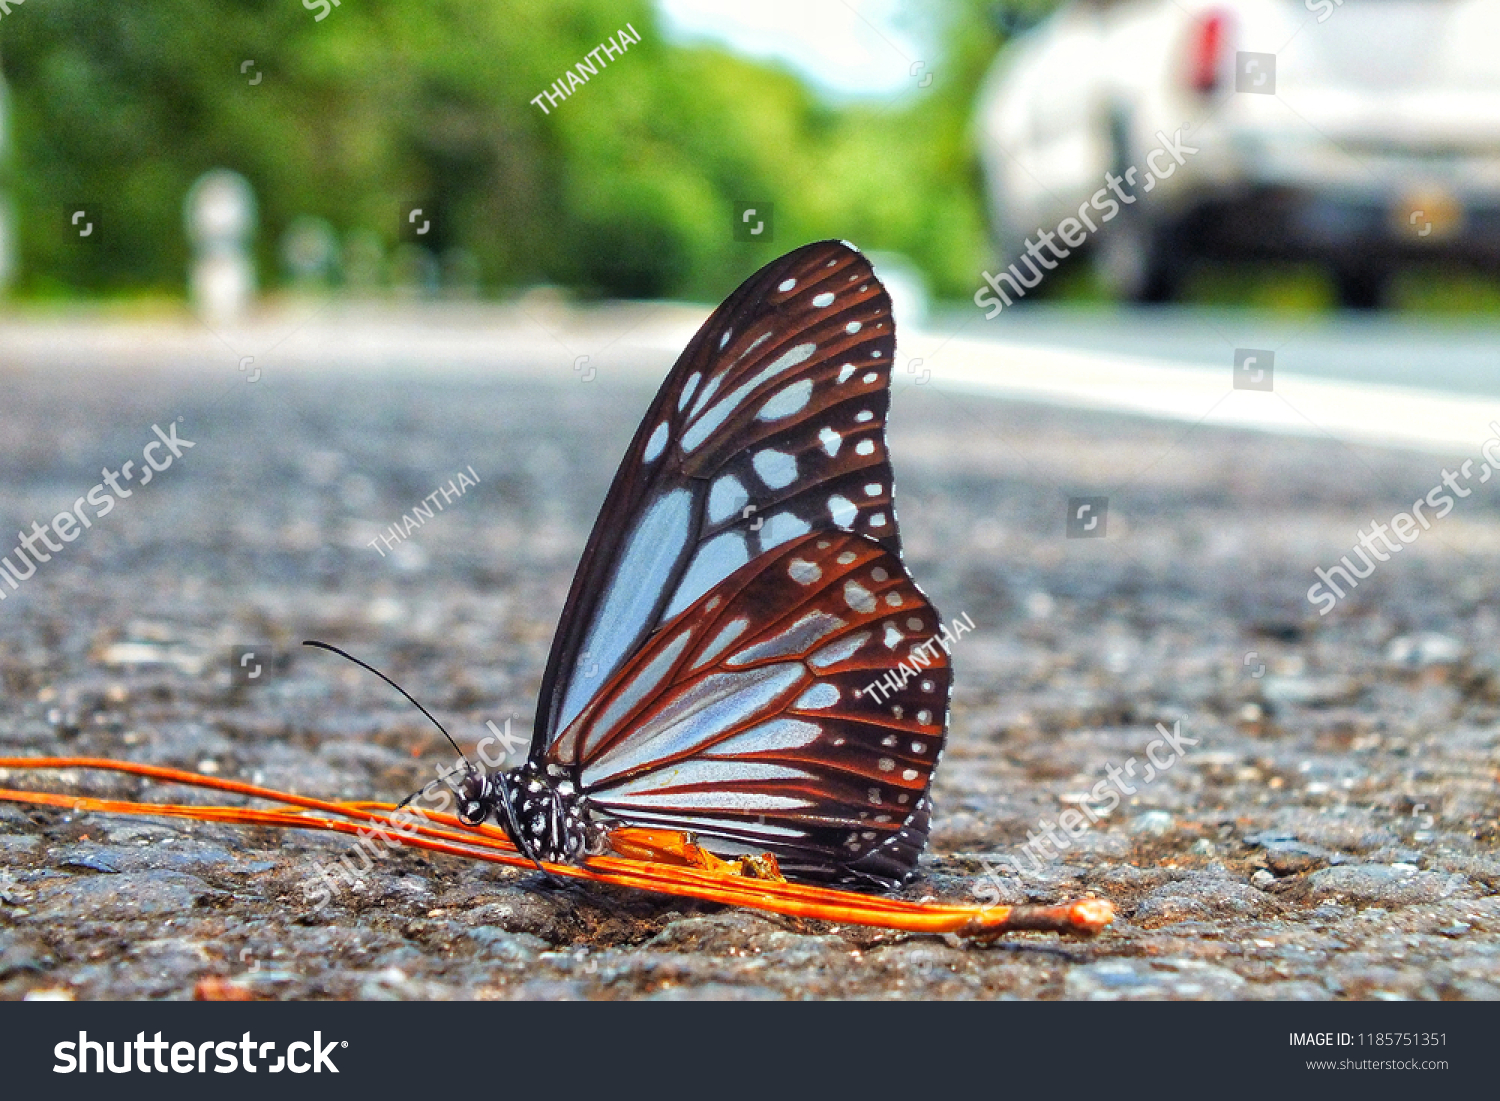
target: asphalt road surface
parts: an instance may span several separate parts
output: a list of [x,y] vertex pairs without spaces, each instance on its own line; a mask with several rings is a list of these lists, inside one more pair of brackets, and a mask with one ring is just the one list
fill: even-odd
[[[1114,900],[1120,920],[1091,942],[1024,934],[990,947],[804,922],[616,891],[553,891],[532,875],[406,852],[377,864],[364,884],[315,908],[302,886],[346,851],[339,838],[0,806],[0,997],[51,989],[82,998],[188,998],[210,976],[270,998],[1423,998],[1500,998],[1500,609],[1500,507],[1493,485],[1479,485],[1322,617],[1307,598],[1315,567],[1335,565],[1373,520],[1389,523],[1464,458],[1001,401],[946,389],[900,380],[891,435],[909,566],[947,619],[967,613],[977,627],[959,643],[949,748],[936,778],[933,842],[908,897],[1050,901],[1093,893]],[[0,601],[0,754],[100,754],[198,769],[328,798],[398,798],[427,782],[443,758],[437,733],[381,683],[333,657],[294,646],[308,636],[344,646],[388,671],[472,745],[490,720],[528,724],[552,631],[595,509],[669,355],[643,356],[640,371],[550,369],[531,373],[475,362],[460,376],[413,361],[368,369],[239,371],[231,341],[204,360],[165,354],[149,333],[90,359],[47,355],[43,344],[0,361],[0,514],[7,532],[50,520],[170,426],[194,444]],[[384,557],[367,544],[416,503],[472,466],[479,482]],[[46,787],[153,800],[181,792],[120,777],[50,775]],[[1118,804],[1031,861],[1023,845],[1113,789]],[[1069,495],[1108,496],[1105,538],[1065,537]],[[230,652],[237,643],[274,655],[262,685],[233,687]],[[1177,750],[1165,750],[1156,724],[1177,732]]]

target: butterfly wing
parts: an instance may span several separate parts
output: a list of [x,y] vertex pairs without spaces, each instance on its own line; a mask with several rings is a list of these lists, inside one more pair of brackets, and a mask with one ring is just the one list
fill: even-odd
[[580,562],[551,651],[540,694],[533,759],[540,756],[653,633],[738,568],[806,532],[844,530],[865,533],[893,554],[900,553],[885,437],[889,375],[896,342],[889,298],[864,256],[847,244],[830,241],[805,246],[776,260],[743,283],[710,317],[682,354],[657,395],[618,470]]
[[[909,876],[927,840],[930,780],[944,744],[951,674],[945,649],[937,640],[941,620],[892,552],[867,536],[837,531],[798,537],[742,567],[665,625],[584,708],[548,750],[547,764],[568,768],[595,814],[618,823],[696,832],[703,846],[722,855],[774,852],[788,876],[891,888]],[[890,694],[866,688],[904,666],[900,687]]]

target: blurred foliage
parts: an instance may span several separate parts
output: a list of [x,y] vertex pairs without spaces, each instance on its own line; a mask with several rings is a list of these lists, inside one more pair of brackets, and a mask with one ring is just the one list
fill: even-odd
[[[394,250],[402,201],[418,200],[437,211],[435,247],[468,250],[489,290],[552,281],[595,295],[716,298],[773,255],[808,240],[842,236],[866,248],[903,252],[923,269],[938,294],[967,298],[988,249],[969,129],[974,91],[1002,38],[984,0],[926,0],[918,14],[940,29],[941,55],[929,62],[933,83],[889,101],[830,105],[788,73],[713,49],[670,45],[645,0],[347,0],[324,18],[293,0],[35,0],[0,20],[0,57],[12,96],[13,150],[6,174],[18,215],[22,293],[182,291],[188,258],[181,203],[192,182],[209,167],[233,168],[250,179],[259,200],[258,264],[263,284],[280,280],[279,239],[299,216],[324,218],[342,242],[373,239]],[[642,39],[546,115],[530,99],[629,22]],[[746,244],[731,238],[734,200],[774,202],[775,242]],[[99,238],[81,246],[63,211],[81,201],[103,209]]]

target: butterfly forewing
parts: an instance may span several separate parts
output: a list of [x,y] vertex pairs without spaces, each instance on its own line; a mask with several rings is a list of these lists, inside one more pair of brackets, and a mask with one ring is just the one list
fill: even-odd
[[[798,537],[733,573],[663,627],[591,701],[552,745],[547,763],[569,769],[594,810],[623,823],[694,831],[707,848],[725,854],[775,852],[788,875],[889,885],[909,875],[927,838],[927,792],[944,740],[951,673],[944,648],[933,639],[942,628],[935,610],[912,582],[895,554],[867,536],[835,531]],[[914,674],[892,695],[865,690],[902,664]]]
[[762,554],[805,534],[844,530],[864,534],[894,555],[900,551],[885,438],[889,374],[896,343],[889,298],[862,254],[841,242],[821,242],[789,253],[748,279],[705,323],[679,359],[651,406],[614,479],[575,577],[543,680],[533,758],[538,758],[655,631],[733,573]]

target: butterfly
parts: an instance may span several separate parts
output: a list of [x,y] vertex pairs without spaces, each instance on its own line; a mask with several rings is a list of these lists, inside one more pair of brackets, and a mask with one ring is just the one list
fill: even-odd
[[880,890],[909,880],[929,836],[931,780],[945,743],[951,676],[941,619],[902,565],[886,431],[895,331],[890,298],[863,254],[846,243],[825,240],[791,251],[751,276],[706,320],[673,367],[637,430],[604,501],[572,584],[544,673],[529,759],[510,771],[470,772],[456,781],[459,819],[472,826],[493,819],[532,860],[576,864],[632,831],[668,831],[725,860],[769,854],[784,877]]

